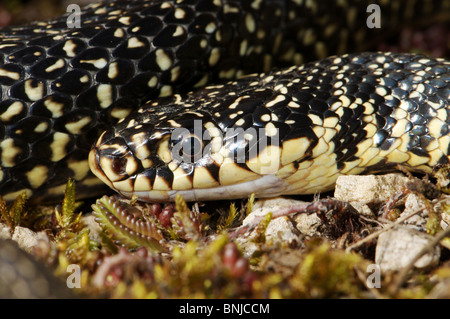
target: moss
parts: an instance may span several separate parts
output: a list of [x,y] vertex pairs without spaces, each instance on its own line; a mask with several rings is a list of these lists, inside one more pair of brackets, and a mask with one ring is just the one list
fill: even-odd
[[27,195],[25,193],[19,194],[9,209],[4,200],[0,196],[0,220],[6,224],[10,229],[12,232],[15,227],[20,225],[27,226],[25,222],[24,222],[26,218],[27,214],[27,209],[26,205],[27,201]]
[[360,295],[362,285],[356,275],[355,268],[365,268],[361,266],[366,265],[363,259],[359,255],[352,253],[348,254],[340,250],[332,249],[329,243],[325,242],[317,246],[307,253],[290,281],[291,285],[296,289],[294,293],[297,297],[316,298],[326,298],[347,296],[356,297]]
[[252,239],[253,242],[258,243],[265,243],[266,239],[265,233],[272,219],[272,213],[267,213],[262,219],[257,226],[255,231],[255,235]]
[[[96,220],[102,228],[104,237],[109,238],[111,242],[121,245],[130,249],[135,249],[142,246],[155,251],[163,251],[164,249],[160,242],[164,238],[157,225],[155,220],[150,220],[149,216],[134,217],[132,213],[128,211],[131,207],[111,197],[105,196],[95,202],[97,203],[91,206]],[[105,245],[112,246],[109,241]]]
[[231,227],[236,220],[238,219],[239,215],[234,202],[230,204],[230,206],[227,216],[226,214],[226,218],[222,218],[222,220],[219,220],[217,227],[217,230],[220,232],[226,229]]
[[[150,206],[131,201],[120,200],[116,197],[101,197],[92,207],[97,221],[103,230],[99,233],[100,243],[89,238],[89,229],[82,223],[75,198],[73,182],[68,182],[65,199],[60,206],[36,209],[38,215],[52,213],[57,226],[47,223],[47,233],[52,234],[56,244],[56,252],[48,255],[46,263],[55,265],[55,274],[62,277],[68,276],[66,270],[69,264],[76,263],[81,267],[82,295],[92,297],[125,298],[330,298],[375,296],[366,288],[361,275],[366,273],[367,265],[374,262],[356,253],[346,253],[344,249],[335,248],[342,240],[307,239],[296,247],[277,245],[265,239],[266,230],[272,219],[272,214],[266,215],[253,229],[252,236],[248,237],[250,229],[239,224],[253,205],[253,197],[238,210],[235,203],[229,205],[229,211],[222,221],[221,227],[210,224],[220,219],[210,218],[208,213],[200,212],[197,205],[189,206],[181,197],[177,198],[169,225],[163,226],[159,219],[150,213]],[[382,277],[382,287],[374,295],[383,297],[422,298],[432,289],[431,271],[415,274],[409,284],[393,295],[387,291],[395,283],[396,273]],[[10,209],[0,202],[0,211],[13,223],[29,222],[24,198],[20,197]],[[251,257],[244,257],[234,241],[238,236],[252,242],[256,250]],[[446,214],[448,209],[446,204],[442,204],[441,209]],[[268,261],[277,261],[269,267]],[[445,274],[445,267],[438,273]]]

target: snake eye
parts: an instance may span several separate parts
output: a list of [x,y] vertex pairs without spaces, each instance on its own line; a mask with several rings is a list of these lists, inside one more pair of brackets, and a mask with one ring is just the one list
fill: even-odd
[[181,149],[184,156],[187,156],[193,158],[197,156],[201,155],[202,149],[202,142],[196,135],[192,135],[187,137],[182,141],[182,147]]
[[184,130],[181,134],[173,134],[171,140],[171,148],[172,158],[179,162],[190,163],[194,163],[201,159],[203,155],[203,151],[204,145],[202,139],[198,136],[193,133],[189,132],[188,130]]

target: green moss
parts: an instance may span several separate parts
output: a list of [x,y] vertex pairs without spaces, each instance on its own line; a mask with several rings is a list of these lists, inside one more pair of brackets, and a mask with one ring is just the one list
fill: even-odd
[[27,211],[26,204],[28,199],[26,193],[21,193],[23,194],[18,195],[12,205],[8,208],[4,200],[0,197],[0,218],[13,232],[15,227],[21,225],[26,226],[25,220],[27,215]]
[[230,204],[230,208],[227,215],[226,214],[226,218],[219,219],[219,221],[217,227],[217,231],[220,232],[231,227],[232,227],[233,223],[239,218],[239,215],[234,202]]
[[142,246],[155,251],[163,251],[164,249],[160,242],[164,238],[155,224],[148,220],[135,218],[132,214],[127,211],[128,206],[110,197],[104,196],[95,203],[92,207],[96,220],[103,229],[104,235],[109,238],[115,243],[126,247],[130,249],[135,249]]
[[80,231],[84,227],[80,223],[81,213],[75,215],[75,210],[78,206],[75,201],[75,182],[70,178],[66,186],[65,193],[61,208],[61,211],[55,208],[55,215],[58,225],[60,229],[58,236],[60,238],[73,238],[76,232]]
[[313,298],[327,298],[345,296],[358,296],[362,287],[361,283],[357,277],[354,269],[363,265],[363,260],[359,255],[352,253],[348,254],[341,250],[332,249],[329,243],[325,242],[313,248],[310,252],[306,254],[290,282],[295,289],[294,294],[300,297]]

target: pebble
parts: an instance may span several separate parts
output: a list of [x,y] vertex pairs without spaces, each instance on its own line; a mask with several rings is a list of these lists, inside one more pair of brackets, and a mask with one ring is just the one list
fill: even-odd
[[337,179],[335,191],[334,195],[336,199],[352,203],[357,201],[359,204],[374,205],[383,203],[390,199],[393,194],[403,190],[409,179],[403,175],[398,173],[391,173],[393,174],[379,175],[357,175],[341,176]]
[[2,223],[0,223],[0,239],[11,239],[10,228],[4,224]]
[[[298,240],[298,233],[290,221],[285,217],[280,217],[278,218],[272,219],[267,228],[265,233],[266,239],[271,241],[275,244],[287,244],[295,240]],[[298,201],[281,198],[274,198],[276,199],[260,200],[255,203],[252,211],[244,220],[242,225],[253,224],[255,219],[265,216],[269,213],[272,213],[286,206],[294,205],[300,201]],[[248,238],[253,238],[254,232]]]
[[42,240],[48,241],[48,238],[45,232],[35,232],[27,228],[19,226],[16,226],[13,235],[11,239],[15,241],[16,241],[20,248],[30,253],[35,246],[38,245],[39,241]]
[[405,202],[405,207],[404,211],[400,214],[400,218],[413,213],[420,209],[424,209],[423,211],[410,217],[404,221],[404,224],[409,225],[416,229],[421,231],[426,232],[428,216],[428,210],[425,209],[425,204],[421,198],[415,194],[413,193],[407,195]]
[[[379,265],[382,271],[397,271],[407,266],[420,251],[433,240],[433,237],[427,234],[408,227],[400,227],[395,229],[389,230],[383,233],[379,236],[376,248],[375,262]],[[414,265],[416,268],[425,268],[436,265],[439,261],[440,255],[440,247],[436,246],[432,251],[422,256]]]

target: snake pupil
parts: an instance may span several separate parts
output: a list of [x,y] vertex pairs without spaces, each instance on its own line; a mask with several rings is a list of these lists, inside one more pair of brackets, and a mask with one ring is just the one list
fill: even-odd
[[191,157],[191,158],[197,156],[195,155],[201,154],[201,150],[202,144],[200,140],[196,137],[191,136],[189,137],[184,139],[182,143],[182,149],[183,155]]

